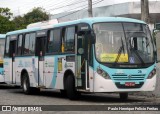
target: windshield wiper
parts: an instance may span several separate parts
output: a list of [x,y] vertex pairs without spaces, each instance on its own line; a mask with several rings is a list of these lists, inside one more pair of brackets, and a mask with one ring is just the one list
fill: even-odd
[[121,36],[121,40],[122,46],[121,46],[123,50],[124,56],[125,54],[123,41]]
[[137,51],[133,48],[132,49],[132,45],[130,49],[131,49],[131,53],[133,51],[137,56],[141,62],[143,66],[144,64],[145,66],[145,64],[143,60]]
[[150,42],[149,43],[148,39],[147,37],[146,44],[146,49],[148,47]]
[[122,46],[119,48],[118,53],[118,54],[114,63],[114,67],[115,66],[119,59],[121,55],[122,49],[125,56],[124,46],[123,41],[121,36],[121,40]]
[[115,61],[113,65],[115,66],[119,59],[123,48],[123,46],[121,46],[118,51],[118,54]]

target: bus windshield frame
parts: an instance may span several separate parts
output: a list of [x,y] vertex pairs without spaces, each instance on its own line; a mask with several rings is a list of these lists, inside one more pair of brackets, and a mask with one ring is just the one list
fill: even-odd
[[124,22],[105,22],[101,23],[94,23],[93,25],[93,29],[96,36],[95,51],[95,55],[98,62],[106,64],[112,64],[112,68],[115,64],[123,65],[121,64],[135,65],[139,65],[144,66],[147,64],[153,64],[155,61],[155,57],[154,53],[155,51],[152,37],[151,36],[149,28],[147,25],[147,24],[138,23]]

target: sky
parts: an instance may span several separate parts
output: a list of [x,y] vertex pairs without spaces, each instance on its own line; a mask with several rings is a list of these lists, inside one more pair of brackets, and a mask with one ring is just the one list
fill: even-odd
[[[26,14],[27,12],[32,11],[33,8],[36,7],[41,7],[45,9],[45,11],[46,11],[51,14],[56,14],[58,13],[76,10],[80,10],[87,7],[88,0],[0,0],[0,7],[8,7],[14,15],[15,16]],[[94,7],[98,7],[99,5],[103,5],[104,3],[108,5],[111,5],[120,3],[136,1],[141,1],[139,0],[92,0],[94,5],[92,6]],[[160,0],[148,0],[151,1],[160,1]]]

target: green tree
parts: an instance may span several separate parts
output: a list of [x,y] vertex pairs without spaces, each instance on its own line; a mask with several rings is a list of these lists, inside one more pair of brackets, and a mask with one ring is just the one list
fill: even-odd
[[9,19],[10,19],[13,14],[14,13],[11,13],[9,8],[0,8],[0,15],[5,17]]
[[11,14],[10,9],[6,8],[0,8],[0,34],[4,34],[9,31],[11,31],[15,29],[14,23],[11,21],[10,20],[10,19],[12,15],[12,12]]
[[26,25],[24,17],[20,16],[18,16],[13,19],[13,20],[16,30],[18,30],[26,28],[27,23]]
[[48,20],[49,19],[49,15],[45,12],[45,10],[39,7],[38,8],[34,8],[31,12],[29,12],[22,17],[22,16],[15,17],[13,20],[13,21],[15,24],[16,29],[22,29],[26,28],[27,25],[32,23]]
[[26,22],[26,24],[35,23],[35,22],[44,21],[49,19],[49,15],[44,11],[45,10],[39,7],[38,8],[34,8],[31,12],[28,12],[25,16],[24,14],[24,18]]

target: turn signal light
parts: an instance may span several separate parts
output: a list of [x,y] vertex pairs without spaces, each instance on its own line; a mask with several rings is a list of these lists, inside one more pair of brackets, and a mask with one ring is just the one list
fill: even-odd
[[151,74],[149,74],[147,79],[151,79],[156,73],[156,69],[155,68],[149,73]]
[[97,73],[102,76],[102,77],[106,79],[110,79],[110,78],[109,74],[100,68],[98,66],[97,71]]

